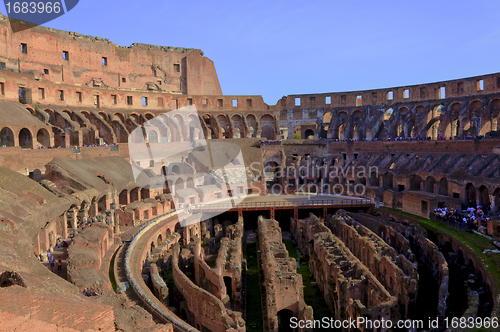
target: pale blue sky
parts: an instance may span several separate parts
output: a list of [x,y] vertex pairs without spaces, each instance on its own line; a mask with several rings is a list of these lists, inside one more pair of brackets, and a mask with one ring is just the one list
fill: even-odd
[[215,63],[223,94],[262,95],[266,103],[274,105],[283,95],[303,93],[316,93],[357,90],[423,83],[500,72],[500,1],[360,1],[238,1],[182,1],[80,0],[79,4],[67,14],[44,25],[54,28],[107,38],[119,45],[126,46],[136,42],[160,45],[199,48]]

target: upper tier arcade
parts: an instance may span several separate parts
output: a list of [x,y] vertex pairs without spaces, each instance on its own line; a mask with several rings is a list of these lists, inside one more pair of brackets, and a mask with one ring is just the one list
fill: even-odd
[[163,91],[175,94],[210,95],[218,95],[222,94],[213,62],[204,56],[202,50],[196,49],[158,46],[135,43],[128,47],[119,46],[107,39],[47,28],[20,21],[10,20],[5,16],[0,16],[0,33],[5,37],[0,40],[0,69],[20,73],[30,74],[41,83],[53,82],[72,85],[143,90]]

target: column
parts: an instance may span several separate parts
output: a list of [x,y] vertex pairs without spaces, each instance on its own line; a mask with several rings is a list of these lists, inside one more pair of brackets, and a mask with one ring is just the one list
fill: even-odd
[[77,214],[78,210],[76,208],[72,208],[67,211],[67,217],[70,222],[70,223],[72,230],[76,231],[78,226],[77,223]]

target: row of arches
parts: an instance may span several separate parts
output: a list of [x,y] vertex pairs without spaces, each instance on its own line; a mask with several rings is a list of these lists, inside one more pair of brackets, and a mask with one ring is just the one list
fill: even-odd
[[480,100],[475,98],[423,104],[405,105],[395,108],[388,106],[387,108],[374,110],[369,108],[349,110],[329,110],[324,112],[323,123],[328,138],[341,139],[367,140],[401,137],[416,137],[436,139],[440,137],[475,136],[497,131],[500,114],[500,97]]
[[42,147],[47,147],[51,146],[51,135],[47,129],[41,128],[34,132],[29,128],[24,127],[19,129],[12,128],[5,125],[0,131],[0,147],[11,147],[18,146],[22,148],[33,148],[37,146]]
[[[75,146],[101,144],[127,143],[130,135],[136,128],[145,128],[145,133],[142,129],[138,132],[152,143],[156,143],[168,141],[189,141],[201,137],[217,139],[232,138],[264,137],[268,139],[275,139],[278,127],[278,123],[274,115],[267,113],[258,116],[252,113],[248,114],[232,114],[220,113],[216,115],[212,113],[196,114],[192,113],[185,118],[179,114],[169,117],[168,122],[164,122],[163,114],[158,117],[158,121],[153,121],[157,116],[150,112],[142,114],[135,112],[127,114],[118,111],[104,110],[87,110],[73,111],[69,109],[55,110],[48,108],[36,111],[30,107],[26,108],[41,121],[53,127],[54,146],[63,146],[68,145]],[[12,136],[7,133],[1,137],[6,144],[12,144]],[[47,143],[43,135],[39,139]]]

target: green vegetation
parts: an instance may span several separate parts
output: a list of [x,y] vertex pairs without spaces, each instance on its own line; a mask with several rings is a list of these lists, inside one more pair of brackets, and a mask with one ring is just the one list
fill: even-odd
[[256,243],[251,243],[247,245],[247,303],[246,314],[247,312],[246,325],[247,331],[263,331],[262,310],[261,304],[260,287],[257,254],[257,247]]
[[111,283],[112,287],[116,294],[117,290],[117,284],[116,279],[114,273],[114,261],[115,263],[116,251],[110,263],[109,272],[109,279]]
[[164,280],[168,288],[168,305],[170,306],[174,306],[175,304],[175,291],[174,293],[175,286],[174,279],[172,273],[172,269],[170,269],[164,272]]
[[486,269],[490,272],[495,285],[500,285],[500,256],[496,255],[488,256],[482,252],[486,249],[490,249],[492,250],[496,249],[487,238],[476,234],[458,230],[440,222],[424,218],[394,209],[384,207],[380,209],[391,213],[400,215],[400,216],[418,221],[423,227],[433,232],[441,232],[449,235],[462,243],[471,249],[481,260]]
[[301,134],[293,134],[293,139],[301,139]]
[[[313,309],[313,315],[315,319],[321,319],[324,317],[331,317],[332,315],[324,299],[323,295],[320,290],[315,281],[315,280],[310,272],[308,261],[304,258],[300,258],[300,266],[297,270],[302,276],[304,288],[303,290],[304,294],[304,300],[307,305],[311,305]],[[285,240],[284,243],[289,254],[289,256],[298,260],[298,254],[294,245],[291,240]]]

